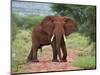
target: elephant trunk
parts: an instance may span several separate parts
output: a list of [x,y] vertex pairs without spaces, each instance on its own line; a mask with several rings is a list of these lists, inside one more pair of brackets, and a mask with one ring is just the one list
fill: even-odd
[[54,35],[56,43],[56,47],[57,53],[59,57],[60,60],[61,58],[61,54],[60,50],[61,46],[61,40],[64,36],[64,31],[62,27],[58,26],[57,26],[54,32]]

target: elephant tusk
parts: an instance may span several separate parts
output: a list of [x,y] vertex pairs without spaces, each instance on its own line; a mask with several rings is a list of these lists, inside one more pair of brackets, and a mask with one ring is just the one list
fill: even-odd
[[66,43],[66,38],[64,34],[64,40]]
[[52,42],[54,38],[54,33],[53,36],[51,38],[51,42]]

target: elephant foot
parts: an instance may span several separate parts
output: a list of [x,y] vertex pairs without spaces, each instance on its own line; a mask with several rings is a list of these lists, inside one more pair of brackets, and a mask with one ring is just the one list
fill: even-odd
[[39,60],[37,59],[33,59],[32,62],[39,62]]
[[61,62],[67,62],[67,60],[65,59],[61,59]]
[[27,63],[32,62],[32,59],[27,59]]
[[32,62],[39,62],[39,60],[37,59],[27,59],[27,63]]
[[30,62],[32,62],[33,57],[29,55],[27,59],[27,63]]
[[53,59],[52,62],[59,62],[59,60],[55,59]]

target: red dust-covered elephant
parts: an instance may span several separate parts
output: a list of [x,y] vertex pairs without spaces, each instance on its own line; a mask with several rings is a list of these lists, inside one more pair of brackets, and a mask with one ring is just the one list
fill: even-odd
[[[75,29],[76,25],[75,21],[69,17],[65,16],[47,16],[37,25],[35,25],[37,26],[33,28],[32,35],[32,45],[31,50],[27,59],[27,61],[39,62],[37,61],[39,61],[37,57],[37,53],[38,49],[45,45],[47,45],[51,44],[51,45],[53,49],[53,57],[52,61],[57,62],[58,60],[57,56],[58,56],[60,61],[65,62],[67,61],[67,52],[65,43],[64,39],[65,41],[65,36],[67,36]],[[63,55],[61,55],[61,50],[62,52]]]

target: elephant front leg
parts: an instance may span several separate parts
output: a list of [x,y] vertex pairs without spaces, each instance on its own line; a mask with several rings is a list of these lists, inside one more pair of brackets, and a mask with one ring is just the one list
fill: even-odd
[[63,38],[62,37],[61,43],[61,47],[63,55],[62,59],[61,60],[62,62],[66,62],[67,60],[66,61],[67,55],[67,49]]
[[54,62],[58,62],[57,55],[56,45],[54,44],[56,44],[54,40],[51,45],[53,50],[53,57],[52,61]]

